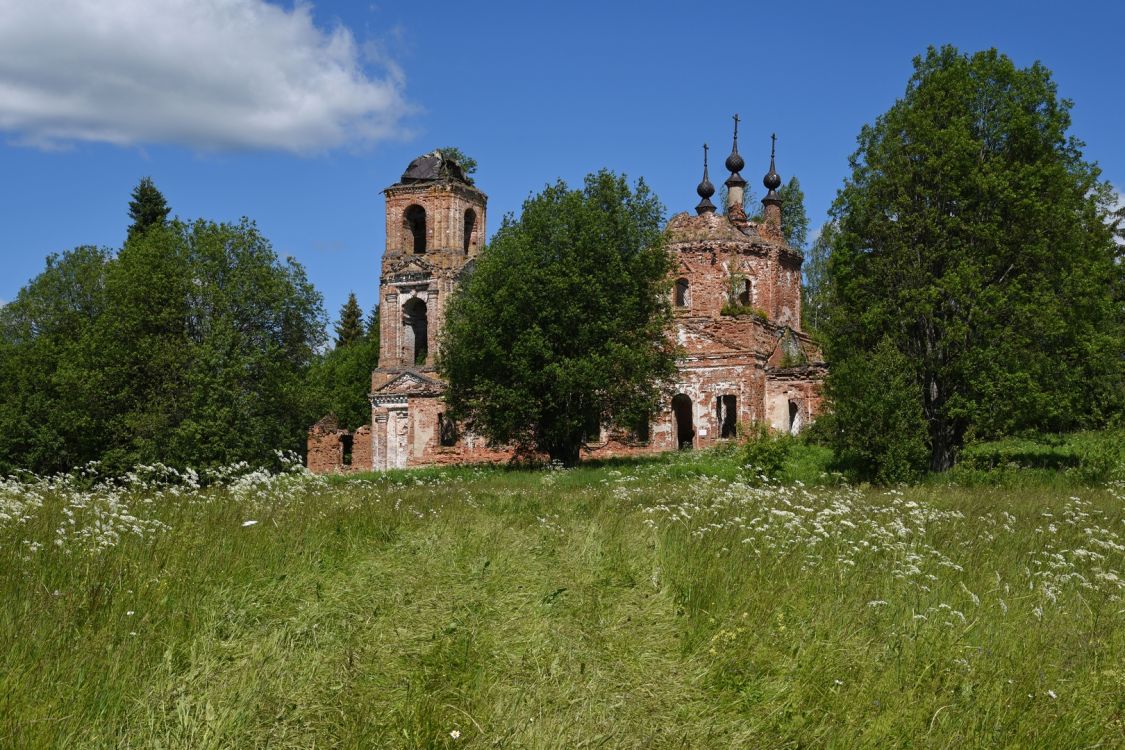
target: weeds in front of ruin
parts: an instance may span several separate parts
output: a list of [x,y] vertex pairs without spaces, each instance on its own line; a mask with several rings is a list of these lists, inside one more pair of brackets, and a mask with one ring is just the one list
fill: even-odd
[[277,475],[240,466],[204,476],[148,466],[117,482],[98,479],[95,467],[69,475],[0,481],[0,746],[272,747],[572,747],[983,746],[1082,747],[1125,743],[1125,485],[1114,478],[1090,485],[1077,467],[1068,485],[856,487],[827,472],[825,456],[800,445],[777,480],[752,476],[739,449],[679,454],[565,470],[460,467],[345,478],[313,477],[294,465]]

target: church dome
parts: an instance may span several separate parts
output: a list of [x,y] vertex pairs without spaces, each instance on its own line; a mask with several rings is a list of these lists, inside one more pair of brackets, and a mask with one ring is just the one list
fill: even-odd
[[465,175],[460,164],[455,160],[446,156],[440,150],[436,150],[413,159],[399,181],[403,184],[411,184],[444,180],[453,180],[467,184],[471,184]]

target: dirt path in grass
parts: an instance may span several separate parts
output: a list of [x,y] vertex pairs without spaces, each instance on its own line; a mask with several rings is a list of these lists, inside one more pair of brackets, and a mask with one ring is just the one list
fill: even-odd
[[257,593],[257,615],[193,643],[189,663],[159,675],[141,717],[146,732],[171,745],[213,746],[520,747],[683,747],[730,746],[740,722],[707,696],[700,684],[701,662],[683,654],[674,604],[660,590],[653,549],[638,518],[607,510],[592,518],[574,512],[565,518],[481,511],[409,524],[392,544],[359,549],[346,567],[327,574],[311,572],[288,579],[275,590]]

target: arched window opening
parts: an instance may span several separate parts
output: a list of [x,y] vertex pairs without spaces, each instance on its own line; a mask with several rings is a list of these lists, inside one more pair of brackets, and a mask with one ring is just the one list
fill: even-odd
[[676,437],[676,448],[687,451],[693,447],[695,432],[693,423],[692,406],[690,398],[685,394],[680,393],[674,396],[671,403]]
[[688,307],[690,303],[689,288],[689,281],[685,278],[678,278],[675,283],[675,293],[674,298],[676,307]]
[[802,420],[799,402],[791,400],[789,402],[789,433],[796,436],[800,431],[802,424]]
[[717,420],[720,426],[720,438],[731,438],[736,437],[737,429],[737,397],[734,395],[723,395],[716,398],[716,414]]
[[426,213],[424,208],[418,205],[412,205],[404,212],[404,228],[408,248],[415,254],[424,254],[427,248],[426,229]]
[[470,208],[465,211],[464,218],[464,226],[463,245],[464,253],[468,255],[471,248],[475,246],[476,215],[474,210]]
[[739,294],[738,299],[739,304],[744,307],[750,306],[752,302],[752,287],[750,279],[742,279],[742,288]]
[[428,353],[428,327],[426,303],[418,298],[411,298],[403,307],[403,362],[407,364],[425,365]]
[[438,425],[440,445],[443,447],[452,447],[456,445],[457,439],[457,432],[456,425],[453,419],[440,412],[438,415]]

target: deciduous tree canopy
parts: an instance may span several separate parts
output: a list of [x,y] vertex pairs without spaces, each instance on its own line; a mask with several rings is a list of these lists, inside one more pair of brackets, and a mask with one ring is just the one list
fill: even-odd
[[674,350],[665,333],[670,314],[666,282],[670,261],[662,242],[662,206],[641,180],[631,189],[623,177],[604,171],[588,176],[582,189],[573,190],[561,181],[526,201],[519,219],[506,217],[494,240],[452,298],[446,316],[439,367],[449,384],[448,399],[456,417],[493,441],[545,453],[568,464],[576,462],[591,425],[604,424],[633,427],[655,410],[664,384],[674,372]]
[[[342,428],[352,430],[371,421],[371,408],[368,396],[371,390],[372,371],[377,367],[380,347],[378,307],[374,308],[367,324],[367,331],[363,331],[358,304],[355,304],[354,312],[360,332],[345,344],[338,338],[336,347],[319,356],[308,372],[306,380],[308,395],[318,416],[334,414]],[[344,324],[344,320],[352,316],[351,308],[355,300],[354,293],[341,311],[341,321],[337,325],[338,332]]]
[[0,379],[0,469],[28,468],[38,471],[55,471],[100,458],[116,471],[144,461],[201,466],[245,460],[266,464],[278,448],[299,450],[312,416],[302,378],[325,334],[321,300],[295,261],[280,262],[265,238],[247,220],[237,225],[174,221],[135,233],[118,255],[85,247],[48,260],[47,269],[0,311],[3,355]]

